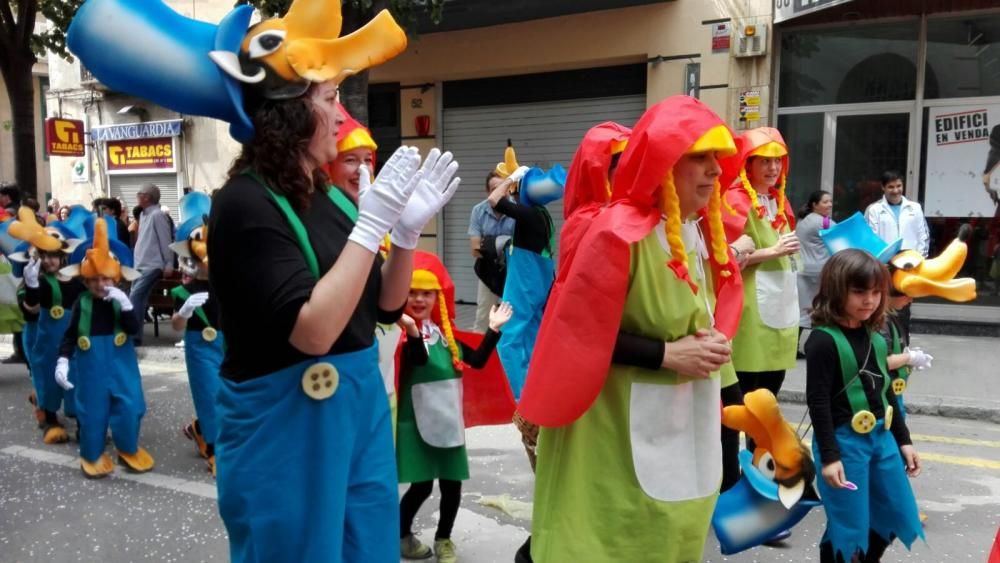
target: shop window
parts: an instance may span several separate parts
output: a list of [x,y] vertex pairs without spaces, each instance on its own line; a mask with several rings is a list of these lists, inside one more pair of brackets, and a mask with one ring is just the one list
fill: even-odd
[[830,30],[813,30],[783,33],[781,39],[781,60],[779,102],[782,107],[909,100],[915,98],[917,73],[918,21],[897,24],[856,26]]
[[925,82],[925,95],[927,99],[1000,95],[1000,14],[989,16],[980,16],[963,19],[929,19],[927,25],[927,78]]
[[810,193],[821,188],[822,156],[824,117],[822,113],[779,115],[778,126],[788,146],[794,148],[790,156],[790,165],[787,181],[786,194],[793,207],[797,210],[807,201]]

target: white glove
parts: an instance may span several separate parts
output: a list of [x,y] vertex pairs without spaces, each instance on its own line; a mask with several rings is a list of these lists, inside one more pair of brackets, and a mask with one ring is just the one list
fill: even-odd
[[931,363],[933,359],[933,356],[921,350],[920,348],[915,347],[913,348],[908,348],[905,350],[909,355],[910,359],[908,363],[909,366],[917,370],[923,370],[931,367]]
[[117,301],[121,307],[121,311],[130,311],[133,309],[133,305],[126,294],[121,289],[111,286],[106,289],[106,294],[104,298],[105,301]]
[[420,170],[420,181],[398,221],[391,231],[391,245],[406,249],[414,249],[418,244],[420,233],[429,220],[450,200],[460,184],[460,178],[454,177],[459,167],[450,152],[441,153],[440,149],[434,148],[429,153]]
[[39,287],[39,279],[41,264],[40,260],[37,258],[32,258],[25,266],[23,269],[23,279],[26,287],[34,289]]
[[519,182],[524,176],[531,168],[527,166],[519,166],[516,170],[511,173],[508,178],[513,182]]
[[55,369],[55,380],[57,384],[65,390],[70,390],[74,388],[74,385],[68,380],[69,370],[69,359],[64,357],[59,357]]
[[197,308],[205,304],[209,298],[208,292],[200,292],[192,295],[187,299],[178,311],[179,316],[185,319],[190,319]]
[[365,165],[360,167],[358,208],[359,212],[358,219],[348,239],[375,253],[392,226],[397,222],[419,181],[420,173],[416,170],[420,162],[419,152],[415,147],[400,146],[385,164],[374,185],[371,183],[370,172]]

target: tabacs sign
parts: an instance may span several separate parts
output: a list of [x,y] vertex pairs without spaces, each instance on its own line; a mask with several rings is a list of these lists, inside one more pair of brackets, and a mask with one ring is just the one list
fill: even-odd
[[45,136],[46,154],[53,156],[61,156],[80,157],[85,155],[85,134],[83,121],[58,118],[48,118],[45,122]]
[[175,166],[173,141],[172,137],[161,137],[135,140],[107,141],[105,151],[108,172],[132,172],[141,170],[162,172],[173,171]]

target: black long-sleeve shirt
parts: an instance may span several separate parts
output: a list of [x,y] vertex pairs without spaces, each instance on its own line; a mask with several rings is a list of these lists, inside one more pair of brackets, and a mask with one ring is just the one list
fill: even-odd
[[[33,307],[40,305],[42,308],[49,309],[54,305],[53,300],[52,289],[48,282],[44,279],[48,274],[43,273],[39,277],[39,286],[36,288],[25,288],[25,292],[24,301],[25,305]],[[66,281],[58,281],[61,293],[61,306],[66,309],[70,308],[75,302],[80,294],[86,290],[82,283],[76,279]]]
[[[114,309],[112,303],[94,295],[93,300],[90,337],[115,335]],[[79,327],[81,311],[80,306],[80,299],[78,298],[72,308],[72,313],[70,321],[60,346],[59,356],[71,358],[76,348],[79,335]],[[134,309],[130,311],[121,311],[119,318],[119,325],[122,331],[131,336],[137,334],[141,326]]]
[[[212,327],[219,328],[219,309],[217,301],[210,292],[210,287],[207,280],[195,280],[183,286],[191,295],[203,292],[209,292],[209,298],[201,308]],[[193,331],[200,331],[207,327],[199,315],[195,313],[187,321],[186,330]],[[178,312],[186,300],[174,297],[174,311]]]
[[[817,442],[823,466],[841,459],[840,451],[835,436],[835,429],[842,424],[849,424],[854,415],[844,388],[844,381],[838,352],[832,336],[823,331],[813,330],[805,346],[807,366],[807,402],[813,426],[814,438]],[[882,374],[876,362],[874,348],[869,355],[870,339],[866,327],[848,328],[840,327],[851,346],[859,368],[877,374]],[[858,378],[862,385],[872,412],[877,419],[884,419],[884,411],[880,395],[883,385],[882,377],[872,377],[862,374]],[[894,412],[891,429],[898,446],[913,444],[903,416],[894,414],[899,413],[898,401],[890,386],[886,393],[887,402]]]
[[[477,369],[484,367],[495,348],[500,338],[500,333],[489,328],[485,334],[478,348],[474,349],[459,341],[457,343],[461,350],[463,362]],[[404,372],[414,366],[425,365],[429,359],[428,352],[422,337],[408,337],[402,349],[401,368]]]
[[497,212],[514,219],[515,223],[512,244],[517,247],[540,254],[548,248],[553,227],[550,216],[542,206],[528,206],[514,201],[509,198],[502,198],[494,208]]

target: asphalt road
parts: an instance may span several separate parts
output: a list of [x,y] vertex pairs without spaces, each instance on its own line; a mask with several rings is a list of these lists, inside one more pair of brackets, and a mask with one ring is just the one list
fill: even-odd
[[[213,480],[180,430],[193,414],[183,363],[142,363],[148,408],[140,442],[156,457],[156,470],[143,476],[130,475],[119,467],[111,478],[89,482],[79,471],[76,443],[53,446],[43,445],[26,400],[31,385],[22,366],[0,366],[0,562],[38,562],[227,561],[226,533],[216,510]],[[912,415],[909,426],[925,462],[924,474],[913,481],[920,506],[929,516],[926,526],[927,544],[917,543],[910,553],[896,543],[883,560],[932,562],[955,561],[984,562],[1000,522],[1000,426],[991,423]],[[473,563],[509,562],[529,531],[533,480],[516,432],[511,426],[472,429],[468,433],[472,478],[465,483],[462,508],[453,535],[462,561]],[[706,545],[705,561],[720,562],[818,561],[816,546],[826,521],[821,509],[813,509],[783,548],[759,548],[731,557],[722,557],[712,536]],[[415,528],[425,541],[433,540],[438,498],[436,492],[420,512]],[[802,406],[789,406],[786,416],[796,423],[802,415]]]

